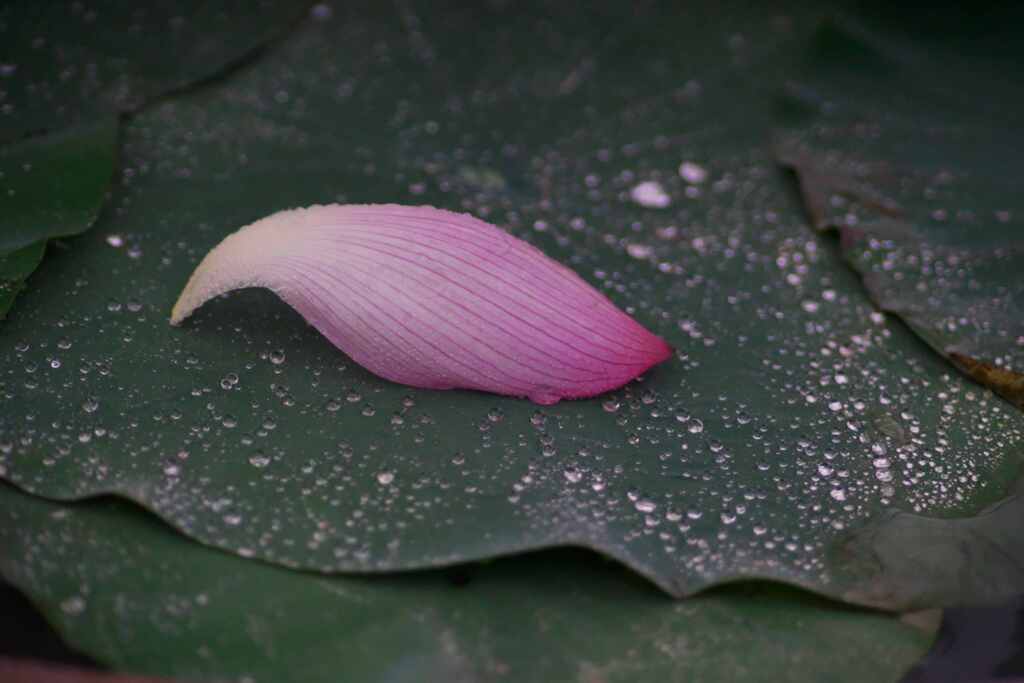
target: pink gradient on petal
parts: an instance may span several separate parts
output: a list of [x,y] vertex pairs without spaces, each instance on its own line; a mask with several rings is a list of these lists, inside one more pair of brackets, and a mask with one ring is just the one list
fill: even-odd
[[211,251],[193,274],[172,313],[172,324],[178,324],[206,300],[237,287],[268,286],[353,360],[380,376],[406,385],[434,389],[464,388],[529,398],[541,404],[597,395],[619,387],[672,356],[672,348],[619,309],[575,273],[528,244],[475,217],[426,206],[372,205],[329,205],[279,212],[241,229]]

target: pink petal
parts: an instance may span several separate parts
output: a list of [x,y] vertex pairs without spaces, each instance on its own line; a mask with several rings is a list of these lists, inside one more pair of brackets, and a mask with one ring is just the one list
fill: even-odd
[[375,205],[328,205],[278,212],[230,235],[202,260],[174,307],[170,323],[177,325],[207,300],[233,289],[256,286],[269,287],[351,358],[379,376],[404,384],[431,389],[465,388],[530,398],[537,403],[552,404],[561,399],[592,396],[619,387],[672,355],[671,348],[616,307],[574,273],[534,247],[475,217],[425,206]]

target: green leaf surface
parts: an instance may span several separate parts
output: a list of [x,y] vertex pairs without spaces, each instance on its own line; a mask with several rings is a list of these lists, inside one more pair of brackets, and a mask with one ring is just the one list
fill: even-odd
[[[206,79],[235,64],[291,26],[306,12],[307,4],[300,2],[223,3],[194,2],[147,5],[118,1],[96,3],[32,2],[25,0],[0,6],[0,141],[10,143],[0,147],[0,259],[39,240],[81,233],[93,223],[103,203],[116,160],[118,114],[135,110],[154,97]],[[0,276],[0,320],[6,315],[31,270],[17,277]],[[20,267],[28,261],[23,253],[15,259]]]
[[[0,147],[0,257],[51,238],[79,234],[91,226],[99,213],[116,165],[117,121],[115,117],[104,117],[92,123]],[[14,279],[6,266],[0,273],[6,279]],[[32,271],[22,269],[22,279]],[[17,262],[26,263],[23,257],[18,257]]]
[[5,255],[0,255],[0,321],[4,318],[22,287],[23,282],[40,263],[45,252],[46,245],[45,241],[39,241]]
[[559,551],[464,568],[459,576],[436,571],[404,576],[363,578],[314,576],[251,562],[193,544],[125,503],[98,501],[68,506],[39,500],[0,484],[0,573],[34,601],[69,644],[122,671],[179,677],[186,680],[235,679],[281,683],[331,681],[609,681],[722,680],[833,681],[894,680],[927,650],[929,635],[888,615],[840,606],[792,589],[764,584],[733,585],[678,603],[618,567],[577,551]]
[[806,111],[803,122],[789,130],[780,145],[781,158],[796,170],[810,216],[817,227],[841,232],[844,252],[879,306],[902,317],[920,337],[967,373],[1024,409],[1024,212],[1017,181],[1017,151],[1024,143],[1024,136],[1013,114],[1024,102],[1024,52],[1012,31],[1022,17],[1019,7],[1008,6],[992,13],[954,12],[958,20],[949,42],[928,34],[913,41],[895,41],[891,20],[886,33],[874,23],[835,22],[820,30],[806,59],[803,77],[789,95]]
[[138,109],[148,99],[208,78],[245,58],[296,22],[306,12],[309,3],[281,1],[239,2],[206,2],[202,0],[168,3],[138,3],[116,0],[88,3],[13,1],[0,8],[0,87],[5,95],[0,103],[0,141],[15,140],[29,133],[48,132]]
[[[893,608],[965,602],[1020,591],[1020,583],[985,579],[1007,575],[1009,556],[969,567],[975,580],[954,583],[935,573],[904,583],[861,534],[904,516],[978,520],[962,552],[988,542],[989,515],[973,516],[1004,497],[1021,468],[1024,414],[955,372],[898,321],[877,311],[829,237],[808,230],[800,203],[773,157],[770,101],[794,53],[801,54],[816,12],[797,8],[782,16],[719,9],[694,19],[670,6],[589,14],[549,12],[544,6],[466,8],[433,4],[372,11],[343,8],[319,13],[270,53],[222,83],[148,108],[124,127],[124,174],[97,229],[43,264],[38,284],[0,330],[0,466],[6,479],[38,495],[69,500],[110,492],[136,500],[191,537],[210,545],[287,566],[326,571],[390,571],[450,564],[552,546],[586,546],[616,558],[676,596],[742,577],[773,578],[846,599]],[[680,352],[641,381],[609,396],[540,409],[526,401],[466,392],[422,392],[386,382],[360,369],[266,291],[243,291],[205,305],[181,330],[167,326],[168,311],[198,259],[228,233],[274,210],[329,201],[426,203],[471,212],[505,228],[573,268]],[[644,206],[634,198],[640,182],[658,183],[664,206]],[[448,37],[464,28],[492,50],[482,57]]]
[[43,136],[39,136],[0,147],[0,319],[5,317],[25,281],[42,260],[48,239],[79,234],[89,228],[98,216],[111,181],[116,163],[117,117],[106,116],[91,122]]

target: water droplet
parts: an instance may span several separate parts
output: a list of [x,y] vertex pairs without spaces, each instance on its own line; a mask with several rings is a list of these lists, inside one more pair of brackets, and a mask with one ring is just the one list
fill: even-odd
[[69,615],[79,615],[86,609],[86,603],[83,597],[77,595],[68,598],[60,603],[60,607],[63,612]]
[[280,349],[275,349],[270,352],[268,357],[271,363],[275,365],[280,365],[285,362],[286,356],[284,350]]
[[263,468],[269,465],[271,461],[270,457],[261,452],[257,452],[249,458],[249,463],[253,466],[259,468]]
[[317,3],[310,8],[310,13],[313,19],[319,21],[325,21],[330,19],[333,14],[333,10],[329,4],[325,3]]
[[88,397],[81,405],[83,411],[87,413],[94,413],[99,407],[99,400],[95,397]]
[[698,164],[691,161],[683,161],[678,170],[680,177],[687,182],[691,184],[700,184],[706,181],[708,174],[707,170]]
[[666,192],[663,186],[657,181],[645,181],[638,184],[631,189],[630,194],[631,199],[636,203],[647,208],[667,208],[671,203],[671,198]]
[[656,508],[656,504],[652,501],[648,499],[638,499],[634,504],[635,509],[641,512],[648,513],[653,512]]
[[632,243],[627,245],[626,250],[631,257],[638,259],[649,259],[654,253],[654,249],[650,245],[642,244]]
[[687,431],[694,434],[701,433],[704,427],[703,422],[699,419],[693,419],[688,423],[687,427]]
[[394,481],[395,477],[394,473],[389,471],[382,471],[377,474],[376,478],[379,484],[384,485],[389,485]]
[[577,483],[581,481],[582,475],[579,469],[575,467],[570,467],[565,468],[563,472],[565,479],[571,483]]

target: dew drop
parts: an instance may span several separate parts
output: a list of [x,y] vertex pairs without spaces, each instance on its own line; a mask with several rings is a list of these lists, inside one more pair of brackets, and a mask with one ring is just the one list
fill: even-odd
[[61,602],[60,606],[62,611],[66,614],[71,615],[79,615],[86,609],[86,603],[83,597],[75,595]]
[[270,457],[261,452],[257,452],[249,458],[249,463],[253,466],[259,468],[263,468],[269,465],[271,461]]
[[666,192],[663,186],[657,181],[645,181],[638,184],[631,189],[630,194],[631,199],[636,203],[647,208],[667,208],[671,203],[671,198]]
[[652,501],[648,499],[638,499],[634,504],[635,509],[641,512],[648,513],[653,512],[656,508],[656,504]]

